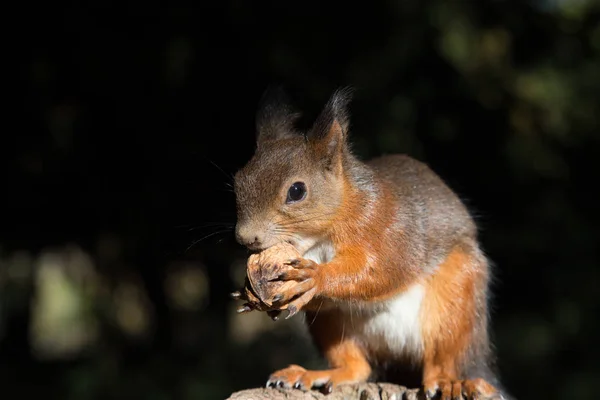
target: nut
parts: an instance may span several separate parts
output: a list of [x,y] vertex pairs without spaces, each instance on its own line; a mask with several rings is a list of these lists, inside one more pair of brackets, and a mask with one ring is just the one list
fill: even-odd
[[[249,283],[253,292],[263,303],[269,307],[273,306],[272,299],[275,294],[279,292],[283,292],[294,286],[297,283],[293,281],[280,281],[276,279],[285,271],[294,268],[284,263],[292,259],[299,258],[300,254],[295,247],[288,243],[280,243],[258,253],[250,256],[247,263],[247,274]],[[286,309],[287,305],[277,308],[280,309]]]

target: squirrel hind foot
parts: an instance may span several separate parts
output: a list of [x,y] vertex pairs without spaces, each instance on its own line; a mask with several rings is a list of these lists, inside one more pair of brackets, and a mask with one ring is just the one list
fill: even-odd
[[342,368],[323,370],[309,370],[297,365],[290,365],[290,366],[272,373],[267,382],[266,387],[277,387],[291,389],[298,389],[304,391],[308,391],[314,388],[319,388],[322,393],[327,394],[331,393],[337,386],[343,383],[353,383],[365,380],[362,376],[357,376],[356,372],[346,368]]
[[439,379],[429,382],[424,385],[425,399],[455,400],[459,399],[470,400],[499,400],[503,397],[496,388],[483,379],[478,378],[470,380],[459,380]]
[[305,391],[307,391],[313,388],[313,386],[318,386],[328,382],[329,380],[328,371],[310,371],[298,365],[291,365],[286,368],[277,371],[271,374],[267,383],[267,387],[278,387],[299,389]]

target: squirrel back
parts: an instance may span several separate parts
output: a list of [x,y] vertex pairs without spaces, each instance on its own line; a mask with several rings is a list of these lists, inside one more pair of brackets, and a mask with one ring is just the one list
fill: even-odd
[[429,268],[434,267],[449,250],[456,244],[456,240],[471,236],[475,241],[477,234],[477,228],[469,212],[464,204],[442,179],[425,164],[406,155],[386,155],[368,161],[367,165],[374,170],[374,176],[393,191],[400,204],[398,212],[403,227],[410,232],[409,236],[416,242],[422,242],[428,263]]

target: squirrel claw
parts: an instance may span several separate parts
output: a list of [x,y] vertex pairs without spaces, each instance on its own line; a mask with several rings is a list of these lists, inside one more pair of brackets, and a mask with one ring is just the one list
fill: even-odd
[[435,398],[439,392],[441,400],[451,400],[463,399],[467,400],[490,399],[496,399],[500,394],[496,388],[482,379],[466,380],[452,380],[442,379],[437,382],[426,384],[424,390],[425,398],[429,400]]
[[230,297],[235,300],[241,299],[242,298],[242,294],[240,290],[230,293]]
[[333,390],[333,383],[332,381],[328,381],[321,389],[321,392],[326,395],[331,394]]
[[288,304],[288,314],[285,319],[288,319],[292,317],[296,314],[308,303],[312,300],[316,292],[316,288],[312,288]]
[[[316,293],[315,284],[314,280],[310,279],[298,283],[289,289],[276,294],[272,296],[270,303],[275,304],[278,306],[288,303],[294,306],[298,310],[300,309],[308,303]],[[291,310],[291,307],[287,308]]]
[[271,311],[267,311],[267,315],[274,321],[278,321],[279,320],[279,316],[281,313],[282,312],[278,310],[275,310]]
[[285,318],[285,319],[289,319],[290,318],[296,314],[297,314],[298,310],[296,306],[294,305],[290,305],[288,308],[288,314]]
[[278,294],[276,295],[272,298],[272,302],[275,303],[277,303],[281,301],[282,299],[283,301],[284,295],[282,294]]
[[436,396],[437,392],[437,388],[430,388],[426,390],[425,391],[425,397],[427,400],[431,400],[432,399]]
[[297,382],[293,385],[294,390],[295,389],[304,390],[304,388],[301,382],[299,381]]
[[239,314],[246,313],[252,311],[252,308],[247,304],[245,304],[237,309],[236,312]]
[[283,382],[280,380],[269,380],[266,385],[267,388],[281,388],[284,386],[284,382]]

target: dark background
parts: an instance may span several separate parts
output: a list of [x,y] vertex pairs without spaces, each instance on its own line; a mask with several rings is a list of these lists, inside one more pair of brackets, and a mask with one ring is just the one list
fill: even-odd
[[593,0],[497,1],[462,2],[402,0],[357,3],[226,1],[194,6],[157,7],[150,3],[54,2],[4,14],[16,27],[7,38],[17,51],[3,58],[18,74],[5,76],[9,85],[18,84],[16,96],[4,96],[10,105],[0,141],[1,184],[0,237],[0,394],[63,399],[219,399],[238,389],[262,385],[270,371],[293,362],[314,365],[320,363],[298,330],[302,317],[275,324],[263,315],[236,316],[227,294],[242,282],[246,252],[233,241],[234,197],[227,186],[233,173],[251,157],[254,145],[254,113],[263,90],[271,83],[285,83],[310,118],[338,85],[353,85],[357,90],[352,107],[352,142],[361,157],[401,151],[429,163],[467,202],[480,222],[482,244],[495,265],[493,328],[504,383],[519,398],[591,399],[600,378],[598,334],[600,272],[597,233],[599,218],[597,189],[600,153],[600,5]]

